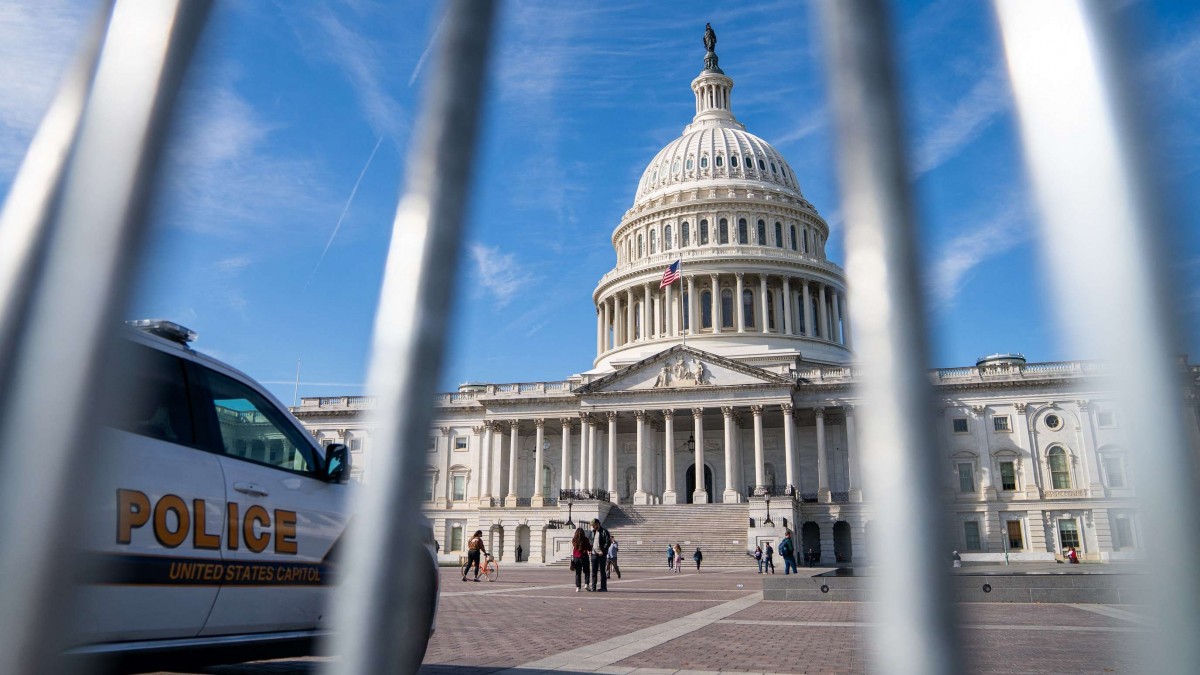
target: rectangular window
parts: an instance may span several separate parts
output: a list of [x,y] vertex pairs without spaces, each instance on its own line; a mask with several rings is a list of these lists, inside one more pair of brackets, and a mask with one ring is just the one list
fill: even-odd
[[449,551],[460,551],[464,550],[463,541],[464,529],[461,524],[456,524],[452,526],[450,540]]
[[1097,426],[1104,428],[1112,427],[1116,426],[1115,419],[1115,414],[1111,411],[1099,411],[1097,414]]
[[428,451],[431,452],[437,452],[437,437],[433,436],[429,436]]
[[966,418],[955,418],[952,420],[953,430],[954,433],[968,433],[968,422]]
[[1113,488],[1122,488],[1126,487],[1126,483],[1125,474],[1122,461],[1120,457],[1107,456],[1103,458],[1103,464],[1108,483],[1108,487]]
[[994,430],[997,432],[1011,432],[1010,421],[1009,416],[993,416]]
[[972,463],[967,462],[958,464],[958,472],[960,484],[960,492],[967,493],[971,493],[975,492],[974,481],[974,468]]
[[455,451],[464,451],[468,450],[468,438],[465,436],[456,436],[453,441],[453,447]]
[[1006,532],[1008,540],[1008,549],[1012,551],[1019,551],[1024,549],[1021,521],[1017,520],[1011,520],[1006,522]]
[[1072,547],[1079,549],[1080,543],[1077,522],[1075,519],[1060,519],[1058,523],[1060,538],[1061,548],[1065,550]]
[[147,348],[122,341],[116,356],[127,379],[117,387],[116,394],[103,398],[101,415],[106,425],[138,435],[178,444],[194,445],[196,441],[183,364],[181,359]]
[[356,453],[361,452],[363,444],[363,440],[355,438],[350,440],[349,447],[352,453]]
[[1000,468],[1002,491],[1013,491],[1017,489],[1015,474],[1015,467],[1014,462],[1006,461],[999,464]]
[[452,477],[452,500],[457,501],[461,501],[466,499],[466,476],[462,475],[456,475]]
[[979,523],[976,521],[968,521],[964,523],[965,546],[966,550],[975,551],[981,550],[981,543]]
[[1132,533],[1132,527],[1129,518],[1125,517],[1118,517],[1113,522],[1114,527],[1113,536],[1113,547],[1115,551],[1123,548],[1131,548],[1135,547],[1135,542]]
[[206,403],[213,411],[219,426],[220,448],[226,455],[300,473],[310,473],[315,471],[314,453],[306,437],[291,423],[285,415],[258,392],[241,382],[207,368],[202,370],[211,397]]
[[428,502],[433,500],[436,487],[436,477],[432,474],[428,474],[424,482],[423,491],[423,500]]

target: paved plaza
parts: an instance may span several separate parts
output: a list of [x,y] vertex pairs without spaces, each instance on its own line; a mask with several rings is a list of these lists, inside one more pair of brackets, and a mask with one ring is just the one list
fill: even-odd
[[[868,666],[865,603],[817,602],[770,602],[761,600],[761,578],[750,564],[746,569],[669,572],[665,569],[628,570],[621,580],[612,579],[608,594],[575,592],[572,573],[566,569],[505,565],[497,582],[463,583],[454,569],[442,568],[443,589],[437,632],[429,646],[422,675],[513,673],[551,671],[649,674],[726,671],[761,673],[864,673]],[[1145,616],[1137,607],[1102,605],[969,603],[961,605],[966,657],[971,673],[1123,673],[1139,671],[1132,643],[1148,630]],[[218,673],[314,673],[316,660],[290,660],[214,669]]]

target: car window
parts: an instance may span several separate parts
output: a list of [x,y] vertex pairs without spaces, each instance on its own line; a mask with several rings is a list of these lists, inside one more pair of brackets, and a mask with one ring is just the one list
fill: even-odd
[[143,346],[121,340],[117,347],[116,357],[121,365],[117,371],[125,375],[104,400],[102,417],[105,425],[140,435],[179,444],[191,445],[195,444],[195,430],[190,406],[184,365],[181,359]]
[[291,471],[310,473],[316,469],[312,448],[304,441],[302,434],[284,419],[283,414],[263,396],[238,381],[209,369],[202,369],[207,383],[212,405],[219,428],[222,449],[225,454]]

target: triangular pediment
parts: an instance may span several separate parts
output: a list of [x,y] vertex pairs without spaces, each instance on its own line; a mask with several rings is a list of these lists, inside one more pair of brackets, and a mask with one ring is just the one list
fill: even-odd
[[696,390],[759,385],[779,386],[783,385],[792,386],[796,382],[786,377],[730,359],[697,349],[677,345],[576,389],[575,394],[597,394],[642,391]]

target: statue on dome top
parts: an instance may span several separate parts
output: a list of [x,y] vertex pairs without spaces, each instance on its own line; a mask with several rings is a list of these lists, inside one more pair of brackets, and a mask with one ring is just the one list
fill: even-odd
[[703,43],[707,52],[715,52],[715,48],[717,41],[715,32],[712,28],[710,23],[706,23],[706,26],[703,38]]

